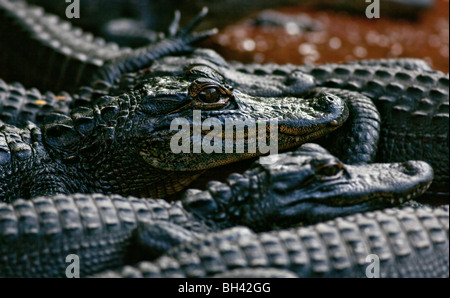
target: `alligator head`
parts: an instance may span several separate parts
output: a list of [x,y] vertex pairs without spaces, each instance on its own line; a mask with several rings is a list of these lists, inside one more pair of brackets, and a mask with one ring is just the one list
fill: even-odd
[[[249,226],[256,229],[285,225],[308,224],[341,216],[399,205],[424,193],[433,180],[433,170],[427,163],[420,161],[411,161],[400,163],[353,165],[346,165],[317,144],[303,144],[298,151],[278,155],[264,156],[242,175],[236,174],[231,175],[226,183],[215,181],[209,183],[207,190],[188,190],[183,199],[186,208],[204,218]],[[270,163],[265,159],[271,159]]]
[[[204,170],[266,153],[261,149],[260,144],[272,146],[275,141],[276,149],[281,150],[293,147],[319,137],[339,127],[348,118],[348,111],[342,99],[330,94],[318,92],[307,95],[314,82],[311,78],[297,73],[287,77],[275,76],[265,78],[248,76],[239,86],[220,72],[226,66],[216,67],[204,59],[203,65],[197,59],[195,64],[183,65],[178,73],[164,73],[151,69],[136,76],[132,85],[123,92],[116,92],[117,96],[104,96],[95,101],[91,108],[83,107],[73,110],[70,117],[60,116],[43,127],[43,137],[52,154],[75,168],[89,186],[82,192],[93,191],[126,195],[162,197],[180,190]],[[226,134],[230,124],[254,124],[255,129],[248,128]],[[244,86],[256,86],[249,91]]]

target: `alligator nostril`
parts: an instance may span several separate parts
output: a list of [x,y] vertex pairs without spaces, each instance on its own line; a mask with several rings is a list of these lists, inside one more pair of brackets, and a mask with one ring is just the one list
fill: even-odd
[[332,102],[336,100],[336,97],[328,95],[325,96],[325,97],[327,100]]
[[421,161],[407,161],[402,163],[403,168],[402,172],[407,175],[412,176],[414,176],[425,173],[429,171],[432,171],[431,167],[428,163]]
[[329,94],[319,94],[321,95],[317,96],[317,100],[316,102],[318,106],[319,107],[325,109],[330,107],[330,103],[332,103],[336,101],[337,99],[338,98]]

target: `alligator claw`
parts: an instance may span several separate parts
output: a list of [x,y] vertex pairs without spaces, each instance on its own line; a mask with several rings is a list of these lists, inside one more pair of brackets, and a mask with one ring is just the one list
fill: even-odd
[[140,224],[136,230],[135,249],[129,254],[130,261],[135,261],[141,258],[151,259],[159,256],[171,249],[183,243],[191,241],[198,237],[196,234],[182,227],[172,223],[164,221],[157,221],[150,223]]
[[186,35],[190,32],[204,19],[208,12],[208,8],[207,7],[203,7],[202,11],[183,29],[180,32],[181,35]]
[[181,15],[179,10],[177,10],[176,9],[174,18],[168,29],[168,36],[171,37],[175,37],[177,32],[178,32],[179,26],[180,17]]
[[207,38],[217,33],[219,31],[216,28],[199,32],[192,32],[195,27],[204,19],[208,12],[208,8],[204,7],[200,13],[183,29],[179,30],[180,12],[175,10],[175,15],[174,19],[169,27],[168,32],[168,37],[175,39],[180,39],[187,45]]

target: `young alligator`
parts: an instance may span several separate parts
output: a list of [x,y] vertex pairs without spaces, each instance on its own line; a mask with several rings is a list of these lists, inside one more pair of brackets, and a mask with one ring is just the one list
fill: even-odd
[[[73,110],[70,117],[59,114],[43,126],[43,136],[42,141],[40,131],[35,124],[29,123],[22,129],[4,124],[0,159],[4,165],[1,175],[5,182],[4,188],[23,183],[24,188],[14,188],[9,195],[13,197],[18,196],[32,197],[36,195],[47,195],[60,192],[67,193],[78,191],[131,194],[147,196],[155,189],[149,191],[145,181],[139,173],[143,172],[146,178],[150,164],[161,166],[165,169],[161,171],[153,169],[152,174],[171,182],[155,192],[163,195],[169,192],[178,190],[177,182],[184,184],[184,176],[165,172],[167,166],[173,166],[174,156],[161,156],[162,148],[157,146],[140,147],[135,145],[142,141],[141,136],[148,137],[145,131],[139,130],[150,126],[135,127],[132,123],[141,123],[146,120],[151,122],[152,116],[178,111],[180,107],[194,108],[218,108],[217,102],[229,104],[233,107],[232,103],[246,107],[237,114],[245,118],[254,111],[263,111],[266,107],[270,111],[280,109],[270,97],[301,96],[311,87],[311,80],[300,72],[293,72],[286,76],[274,76],[259,83],[255,78],[234,84],[232,79],[230,84],[227,77],[213,68],[208,70],[202,65],[190,65],[185,74],[171,75],[156,73],[139,76],[137,87],[130,89],[124,78],[127,92],[98,98],[91,105]],[[342,103],[335,97],[323,96],[309,101],[304,104],[309,112],[331,114],[328,118],[321,115],[314,115],[319,123],[319,135],[325,133],[339,125],[344,121],[346,113]],[[307,123],[306,128],[297,122],[303,103],[291,103],[291,107],[299,108],[298,113],[282,124],[281,129],[285,134],[282,145],[286,146],[298,144],[318,135],[311,135],[311,123]],[[125,148],[119,148],[123,131],[127,137],[136,138],[137,143]],[[258,99],[259,103],[253,107],[240,101],[240,96],[245,99]],[[206,161],[188,165],[195,169],[211,165]],[[127,176],[117,178],[117,174],[122,168],[131,169]],[[128,166],[123,164],[123,160],[128,161],[130,156],[143,156],[129,162]],[[293,133],[307,133],[306,139],[291,135]],[[239,91],[240,87],[251,87],[246,95]],[[237,91],[230,92],[228,85],[237,86]],[[168,123],[172,116],[166,116],[166,123],[158,123],[162,127]],[[48,182],[41,178],[48,173],[50,178]],[[79,140],[85,141],[83,148],[77,145]],[[231,160],[243,157],[232,154]],[[178,176],[175,182],[171,181],[173,174]],[[158,154],[149,154],[154,147]],[[37,95],[36,92],[28,91],[24,93]],[[155,96],[161,92],[165,98]],[[191,92],[192,90],[207,91],[209,92]],[[221,159],[217,164],[228,161]],[[135,117],[130,122],[128,116]],[[130,134],[129,127],[135,130]],[[116,153],[125,153],[125,157]],[[262,100],[268,101],[261,105]],[[8,90],[15,89],[7,86]],[[113,161],[120,161],[119,165]],[[127,185],[130,179],[132,184]]]
[[[434,166],[437,178],[435,186],[443,192],[448,188],[448,182],[445,178],[448,173],[445,162],[441,164],[449,156],[444,153],[449,149],[444,145],[448,140],[448,125],[441,128],[442,134],[426,130],[430,123],[441,125],[443,119],[448,118],[448,91],[445,87],[448,77],[428,69],[420,72],[408,69],[415,68],[423,68],[423,62],[393,60],[391,61],[367,61],[345,65],[335,66],[337,72],[345,72],[345,68],[355,68],[354,74],[346,78],[348,83],[346,86],[324,83],[318,78],[319,84],[346,89],[357,89],[358,93],[344,90],[328,89],[327,91],[335,94],[346,100],[350,111],[350,117],[346,126],[338,131],[339,135],[327,140],[327,147],[346,163],[372,162],[377,159],[382,162],[403,161],[411,159],[428,161]],[[87,88],[74,95],[75,99],[89,105],[93,98],[106,94],[118,95],[141,86],[143,82],[153,84],[157,77],[182,76],[212,80],[224,85],[230,85],[237,89],[244,90],[251,95],[264,98],[271,97],[280,97],[297,94],[301,96],[314,82],[297,68],[307,71],[306,67],[292,66],[243,66],[237,65],[237,71],[212,50],[196,50],[193,54],[186,56],[161,58],[155,61],[152,67],[140,74],[127,74],[117,85],[104,85],[105,90],[94,90]],[[427,138],[433,138],[434,150],[443,147],[434,154],[426,150],[427,143],[403,138],[399,140],[396,134],[405,134],[405,130],[415,130],[417,126],[423,129],[414,135],[421,133]],[[402,111],[404,101],[412,102],[415,111],[412,115],[416,120],[411,124],[395,114]],[[382,76],[393,72],[397,82],[384,82]],[[394,86],[403,86],[404,95],[393,97],[398,91],[392,90]],[[430,77],[437,83],[428,85],[423,82],[423,76]],[[325,65],[314,68],[308,72],[316,76]],[[380,120],[377,110],[372,101],[378,105],[382,112],[382,120]],[[401,85],[403,77],[411,77],[410,83]],[[390,105],[380,105],[386,98],[394,103]],[[379,138],[380,122],[382,134],[381,142],[377,142]],[[423,102],[435,102],[424,108]],[[154,150],[162,150],[159,144],[155,144]],[[405,152],[404,147],[411,145],[411,150]],[[220,165],[220,161],[215,161],[210,166]],[[367,73],[374,73],[375,78],[368,77]],[[392,63],[403,64],[401,69]],[[432,122],[426,115],[434,115]],[[185,157],[184,161],[188,164],[190,159]],[[339,76],[333,76],[334,83]],[[369,98],[358,92],[363,92],[371,98]],[[164,190],[157,193],[164,196]],[[25,115],[36,115],[36,113],[29,113]],[[394,123],[388,119],[397,119]],[[172,161],[181,161],[176,157]],[[263,73],[265,79],[260,79]],[[166,164],[172,163],[167,159]],[[376,66],[377,63],[385,66]],[[14,114],[21,116],[19,112]]]
[[[64,277],[67,268],[66,257],[75,253],[80,259],[81,277],[142,260],[150,260],[174,248],[169,254],[176,257],[180,251],[190,247],[203,259],[211,258],[212,263],[204,263],[207,274],[227,271],[224,266],[215,267],[217,259],[215,248],[211,248],[212,255],[205,255],[203,244],[195,244],[196,239],[214,239],[241,243],[244,239],[227,230],[215,235],[210,233],[240,224],[259,230],[269,230],[276,226],[284,226],[291,222],[305,224],[358,212],[398,205],[423,193],[432,180],[432,170],[428,164],[418,161],[391,164],[345,165],[318,145],[306,143],[296,151],[262,158],[243,174],[232,174],[226,183],[211,182],[206,191],[187,190],[182,201],[170,204],[162,200],[127,198],[116,195],[89,194],[59,195],[28,200],[17,200],[10,204],[0,202],[0,277]],[[446,226],[444,212],[433,212],[442,218],[442,226],[436,224],[434,216],[427,208],[417,211],[423,224],[403,218],[402,224],[412,231],[400,246],[388,246],[381,230],[391,229],[389,235],[396,241],[404,240],[404,235],[397,231],[399,223],[380,219],[380,228],[369,218],[363,221],[368,215],[358,214],[353,217],[360,220],[359,226],[341,218],[337,220],[343,241],[354,248],[337,260],[350,269],[340,273],[356,274],[351,269],[370,253],[377,253],[383,261],[400,262],[391,269],[399,271],[409,259],[400,259],[411,252],[407,244],[424,249],[416,261],[438,261],[448,265],[441,257],[442,246],[437,243],[442,240],[448,247],[448,209]],[[269,243],[263,239],[279,237],[294,245],[289,252],[293,261],[305,262],[304,275],[315,274],[319,269],[324,270],[337,252],[334,248],[342,249],[339,238],[335,238],[334,230],[324,230],[318,226],[299,229],[306,251],[290,231],[280,231],[257,236],[246,229],[239,227],[237,235],[247,234],[249,257],[258,257],[253,262],[241,263],[243,256],[221,250],[229,267],[235,264],[258,266],[280,265],[287,266],[289,262],[279,243]],[[416,276],[441,273],[441,267],[430,266],[425,268],[412,268],[410,273]],[[180,261],[189,268],[189,263],[198,268],[198,257],[189,256]],[[206,274],[200,266],[198,273],[186,272],[188,276]],[[366,247],[365,236],[372,238],[372,247]],[[318,246],[316,230],[321,231],[322,241]],[[261,245],[267,247],[268,256],[261,255]],[[435,247],[430,246],[427,240],[428,232]],[[272,164],[267,164],[266,158],[277,158]],[[393,211],[384,211],[385,217],[390,217]],[[350,200],[342,203],[343,195]],[[434,250],[434,257],[428,254]]]
[[[409,277],[416,278],[449,277],[449,205],[438,208],[396,208],[354,215],[315,225],[288,230],[281,230],[256,234],[248,229],[241,227],[209,235],[203,239],[181,245],[153,262],[143,261],[134,266],[127,266],[115,271],[110,271],[95,275],[95,277],[125,277],[129,278],[144,277],[169,277],[173,278],[224,277],[228,278],[253,277],[345,277],[359,278],[370,277],[404,278]],[[379,264],[379,271],[373,270],[375,264]]]
[[[22,79],[28,83],[48,84],[73,89],[82,82],[93,84],[94,79],[102,79],[102,84],[113,85],[109,93],[91,93],[87,105],[70,110],[70,98],[83,99],[86,88],[70,95],[58,96],[62,101],[51,95],[42,96],[36,89],[24,90],[19,84],[7,85],[2,82],[0,94],[3,98],[2,119],[9,124],[0,125],[0,199],[6,200],[64,193],[114,193],[125,195],[162,197],[182,189],[205,169],[258,155],[263,151],[249,152],[248,147],[253,138],[247,137],[244,153],[236,153],[235,135],[220,142],[222,148],[230,146],[235,153],[194,154],[186,153],[176,154],[170,149],[173,133],[171,128],[172,120],[185,117],[190,133],[198,120],[193,119],[193,110],[203,110],[201,121],[214,116],[223,132],[227,120],[256,121],[269,125],[269,120],[278,119],[279,150],[283,150],[317,138],[342,125],[348,115],[347,109],[341,100],[318,90],[308,99],[301,100],[313,84],[310,76],[275,77],[265,82],[274,92],[271,98],[250,94],[211,75],[201,70],[175,76],[156,75],[151,73],[140,75],[132,87],[128,85],[128,77],[116,83],[121,73],[140,68],[161,56],[189,50],[192,42],[208,36],[212,31],[189,35],[190,31],[206,15],[204,10],[185,30],[177,32],[177,18],[170,29],[174,37],[142,49],[126,52],[115,47],[103,49],[87,35],[37,8],[18,1],[0,0],[1,16],[6,25],[1,31],[6,40],[11,37],[11,44],[2,43],[5,48],[15,44],[17,51],[7,51],[8,61],[18,61],[8,56],[41,49],[37,52],[49,59],[39,59],[47,68],[47,75],[36,76],[32,70],[15,65],[12,71],[26,70]],[[44,125],[40,124],[42,114],[56,110],[52,103],[60,104],[62,110],[71,114],[51,114]],[[211,137],[203,132],[199,142],[206,143]],[[92,64],[94,57],[101,58],[100,63]],[[75,71],[76,77],[68,76],[70,70]],[[37,67],[36,71],[42,72],[46,68]]]
[[164,57],[155,61],[151,68],[151,72],[171,75],[198,69],[210,69],[221,74],[225,81],[260,96],[271,96],[273,92],[271,87],[265,83],[265,79],[277,76],[292,77],[309,75],[313,77],[315,85],[334,89],[328,92],[339,94],[349,105],[350,115],[347,125],[331,134],[320,143],[346,163],[377,162],[391,162],[411,160],[423,160],[429,162],[435,170],[435,180],[430,190],[432,194],[448,198],[449,190],[449,80],[448,75],[433,70],[421,60],[411,59],[394,59],[370,60],[341,64],[328,64],[316,66],[305,66],[269,64],[265,65],[255,64],[244,65],[236,62],[228,63],[214,51],[198,49],[188,56]]
[[[304,66],[235,66],[243,72],[251,72],[253,68],[255,74],[264,74],[264,79],[246,76],[234,71],[219,55],[201,53],[202,62],[208,60],[211,73],[217,70],[225,77],[224,81],[262,96],[272,96],[291,95],[293,88],[296,94],[312,85],[311,77],[304,74],[305,71],[315,77],[316,84],[350,90],[354,90],[363,93],[372,99],[381,113],[382,130],[379,136],[379,123],[377,111],[367,99],[359,95],[344,95],[356,99],[350,103],[350,122],[345,131],[339,130],[340,135],[332,145],[326,145],[345,162],[351,163],[376,161],[385,162],[415,159],[429,161],[435,169],[437,179],[432,187],[433,192],[448,194],[448,117],[448,76],[424,68],[423,63],[409,60],[374,61],[337,65],[328,65],[316,67]],[[66,29],[60,35],[53,33],[61,22],[50,16],[35,19],[39,24],[46,24],[50,36],[57,39],[62,36],[73,37],[89,49],[98,49],[96,44],[87,42],[88,38],[76,29]],[[188,59],[167,57],[151,68],[152,72],[169,74],[180,73],[197,61]],[[12,3],[4,0],[4,13],[11,19],[20,21],[22,15],[36,17],[44,15],[40,10],[27,6],[20,1],[14,5],[19,6],[19,14],[10,11]],[[3,120],[18,125],[24,122],[23,118],[35,120],[41,116],[27,108],[25,115],[19,115],[21,109],[14,109],[14,104],[8,106],[7,115],[0,114]],[[93,96],[100,96],[90,90],[83,90],[75,96],[89,102]],[[56,102],[63,107],[54,109],[67,111],[66,105],[70,104],[70,96],[56,96],[68,100]],[[273,88],[272,82],[266,83],[269,73],[276,74],[280,83]],[[25,26],[25,34],[38,30],[39,26],[25,25],[15,26],[10,29]],[[45,39],[38,37],[34,45],[40,49],[45,44]],[[133,88],[133,84],[139,84],[138,80],[129,77],[132,83],[122,80],[122,84],[128,84],[129,88]],[[50,95],[50,99],[36,101],[51,107],[54,101]],[[43,76],[36,76],[28,69],[27,74],[35,80],[41,80]],[[60,63],[71,60],[71,55],[62,55]],[[75,52],[79,49],[70,43],[63,43],[66,47],[72,48]],[[83,63],[72,65],[83,72]],[[70,88],[75,88],[79,83],[70,81]],[[60,71],[59,64],[50,64],[50,71],[56,65]],[[300,86],[297,90],[293,86],[283,87],[283,84]],[[33,91],[32,98],[36,98],[37,92]],[[88,85],[94,83],[86,78]],[[21,96],[12,96],[15,101]],[[380,145],[377,151],[379,137],[381,139]],[[28,105],[37,107],[35,102]],[[6,51],[6,53],[14,53],[18,51]],[[169,70],[171,65],[176,70]],[[54,57],[56,63],[59,56]],[[112,51],[115,56],[118,51]],[[43,67],[37,67],[39,72]]]
[[[386,162],[412,160],[423,160],[429,162],[435,170],[435,180],[429,191],[434,195],[448,198],[449,190],[449,75],[433,70],[421,60],[409,59],[384,59],[338,64],[328,64],[316,66],[273,65],[243,65],[239,63],[233,64],[239,71],[264,75],[273,74],[281,75],[299,71],[313,76],[317,85],[347,90],[352,90],[367,96],[373,101],[381,116],[381,127],[375,161],[380,162]],[[343,146],[335,146],[330,151],[348,162],[345,157],[353,156],[353,149],[344,143]]]
[[[8,201],[17,198],[28,198],[59,193],[97,193],[131,195],[142,197],[162,197],[181,190],[204,170],[262,154],[259,140],[258,149],[252,152],[248,149],[256,140],[256,136],[247,135],[243,143],[244,147],[243,154],[237,151],[237,133],[213,142],[220,145],[221,150],[209,153],[205,150],[192,155],[194,144],[210,144],[212,133],[225,132],[227,124],[231,118],[236,122],[258,121],[259,138],[269,145],[273,129],[269,121],[278,120],[278,149],[282,150],[297,146],[328,133],[342,125],[349,115],[346,105],[339,97],[318,89],[307,98],[303,95],[309,88],[301,78],[292,77],[290,85],[284,86],[278,77],[266,82],[280,88],[279,92],[290,92],[291,97],[264,97],[248,94],[236,86],[226,84],[198,68],[195,72],[172,76],[158,75],[147,73],[138,77],[139,84],[115,96],[106,95],[98,98],[89,105],[75,108],[68,115],[52,113],[48,116],[45,124],[40,127],[30,121],[23,129],[6,123],[0,126],[0,199]],[[185,132],[190,134],[182,141],[189,143],[187,152],[174,152],[171,148],[172,139],[177,133],[178,125],[172,128],[174,120],[182,118],[186,123]],[[200,126],[207,118],[215,118],[214,130]],[[205,130],[198,137],[192,133],[195,129]],[[223,148],[232,148],[234,153],[227,153]],[[200,115],[196,120],[195,111]]]

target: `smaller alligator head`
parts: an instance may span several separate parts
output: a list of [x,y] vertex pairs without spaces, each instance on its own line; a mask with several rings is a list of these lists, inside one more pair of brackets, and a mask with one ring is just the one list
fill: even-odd
[[[348,110],[343,100],[333,95],[321,92],[309,93],[314,82],[310,77],[297,73],[284,77],[280,76],[264,77],[250,75],[238,85],[219,72],[224,66],[216,67],[204,59],[181,68],[181,72],[174,74],[162,73],[151,69],[136,76],[133,83],[115,96],[101,96],[91,106],[72,110],[71,117],[58,116],[43,127],[43,139],[53,155],[72,167],[84,181],[81,185],[89,185],[77,192],[89,192],[114,193],[125,195],[162,197],[181,190],[204,170],[266,153],[261,150],[259,141],[265,140],[265,146],[275,141],[277,150],[288,149],[329,133],[343,124],[348,116]],[[236,128],[229,123],[243,123],[241,153],[236,142],[239,135]],[[272,139],[273,127],[277,129],[277,139]],[[255,130],[243,127],[249,123],[254,124]],[[254,86],[248,91],[241,86]],[[227,136],[226,131],[231,125],[231,133]],[[271,126],[276,119],[277,126]],[[204,149],[209,146],[210,151]]]
[[[298,151],[278,155],[264,156],[242,175],[234,174],[229,177],[226,183],[210,182],[206,191],[188,190],[182,200],[186,208],[204,218],[246,225],[256,229],[285,225],[308,224],[350,214],[396,206],[421,194],[428,188],[433,178],[433,170],[427,163],[420,161],[411,161],[400,163],[356,165],[345,165],[319,145],[310,143],[302,145]],[[269,163],[266,159],[273,159]]]

